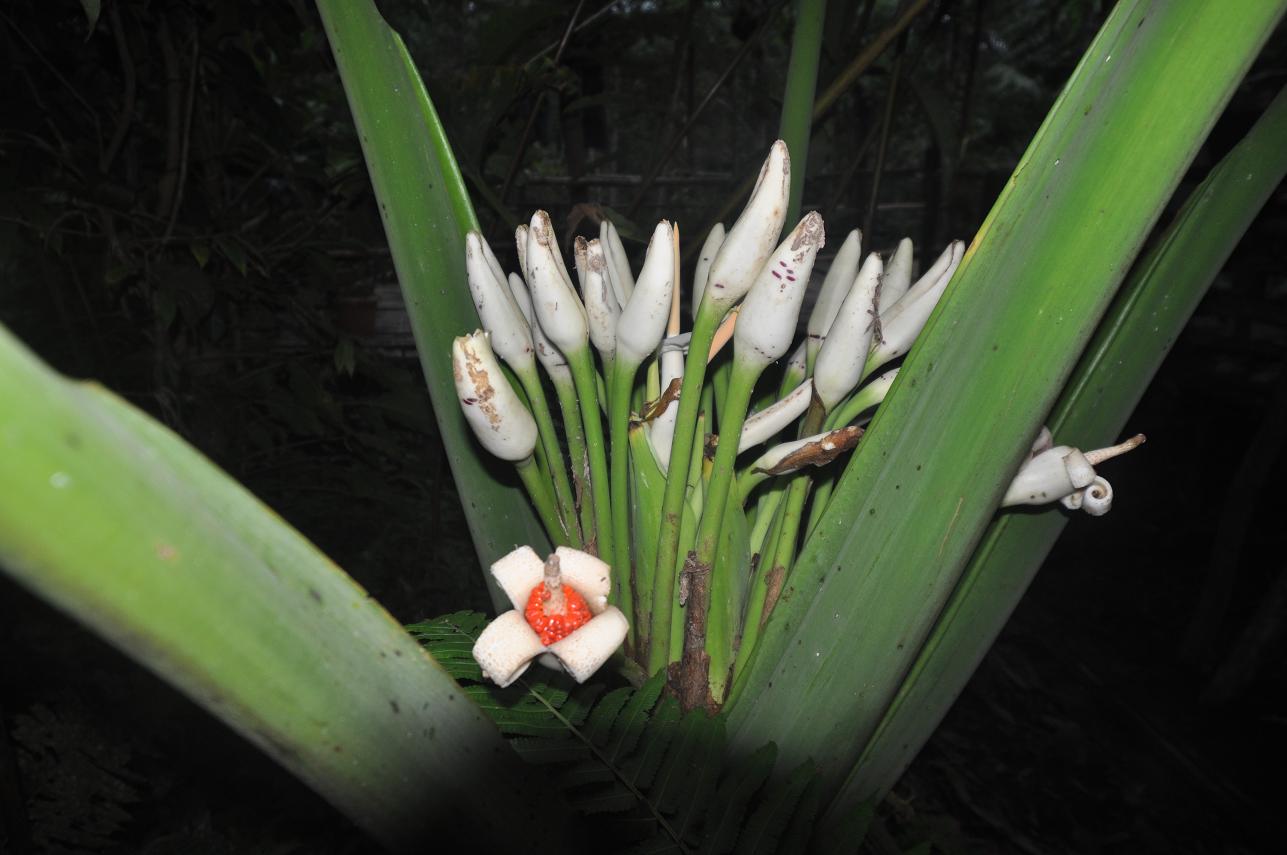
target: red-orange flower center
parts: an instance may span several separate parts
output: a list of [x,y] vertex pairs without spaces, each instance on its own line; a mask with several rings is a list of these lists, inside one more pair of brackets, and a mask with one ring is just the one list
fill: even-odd
[[547,646],[561,640],[589,621],[592,615],[584,598],[568,584],[560,585],[563,602],[562,610],[554,608],[550,602],[552,594],[543,581],[532,589],[524,613],[526,621],[538,635],[542,643]]

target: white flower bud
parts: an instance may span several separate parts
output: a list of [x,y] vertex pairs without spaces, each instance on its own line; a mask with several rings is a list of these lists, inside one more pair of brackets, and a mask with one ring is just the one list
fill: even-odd
[[807,324],[808,344],[808,356],[815,356],[827,335],[855,281],[861,261],[861,232],[855,229],[849,233],[836,255],[825,277]]
[[815,390],[826,411],[830,412],[837,404],[850,394],[861,379],[877,323],[879,290],[882,278],[883,264],[878,254],[872,252],[863,264],[835,318],[819,351],[813,375]]
[[711,265],[703,300],[723,309],[729,309],[746,295],[771,254],[784,222],[790,187],[790,160],[786,144],[779,139],[773,145],[760,173],[747,205],[728,233]]
[[481,330],[467,336],[457,337],[453,343],[453,373],[458,396],[467,421],[482,445],[491,453],[505,460],[520,462],[532,456],[537,439],[537,429],[534,419],[514,391],[491,350],[486,333]]
[[932,313],[934,308],[960,263],[964,250],[964,243],[954,240],[927,273],[887,312],[882,312],[880,326],[881,338],[873,348],[868,364],[881,365],[908,352]]
[[606,273],[607,262],[604,256],[600,240],[596,239],[586,243],[584,255],[584,272],[580,278],[581,291],[589,325],[590,339],[606,364],[612,360],[616,351],[616,329],[620,310]]
[[909,238],[903,238],[899,243],[893,256],[885,268],[885,272],[881,287],[881,301],[885,311],[893,307],[907,292],[911,283],[913,260],[913,244]]
[[533,310],[530,294],[524,281],[516,274],[510,274],[508,280],[509,288],[521,312],[528,321],[536,357],[551,378],[557,382],[571,381],[571,372],[564,355],[548,338],[533,317]]
[[493,266],[494,258],[481,234],[472,230],[466,237],[466,261],[467,277],[474,304],[484,328],[489,333],[491,347],[498,356],[518,371],[533,365],[533,345],[530,328],[508,287],[503,272],[498,275],[499,263]]
[[691,306],[692,316],[696,316],[708,279],[711,265],[726,237],[726,231],[723,223],[717,223],[710,231],[701,249],[695,269],[691,299]]
[[811,400],[813,388],[812,381],[806,379],[782,399],[748,417],[745,421],[739,441],[739,454],[758,444],[775,436],[803,414],[807,409]]
[[[824,228],[822,218],[815,212],[809,212],[770,256],[743,302],[734,332],[735,358],[743,364],[765,367],[785,355],[791,347],[803,297],[807,287],[817,253],[824,243]],[[717,261],[727,252],[734,236],[731,232]]]
[[536,211],[529,225],[526,254],[528,280],[537,321],[548,338],[566,355],[576,352],[585,346],[588,340],[588,322],[585,310],[567,275],[548,216],[544,211]]
[[624,306],[617,324],[617,357],[628,365],[638,365],[656,351],[664,335],[670,314],[674,277],[675,258],[671,224],[663,219],[656,227],[649,245],[646,258],[628,303]]
[[588,242],[584,237],[577,235],[574,240],[574,247],[573,251],[574,259],[574,265],[577,275],[577,284],[583,286],[586,273],[586,257],[588,250]]
[[1066,446],[1055,446],[1029,459],[1024,463],[1014,478],[1002,501],[1003,507],[1025,504],[1036,505],[1054,502],[1089,485],[1095,478],[1094,468],[1079,450]]
[[[525,281],[529,281],[529,277],[527,268],[526,249],[528,237],[528,226],[521,224],[515,228],[515,238],[516,250],[519,263],[520,274]],[[529,316],[529,322],[533,322],[531,318]]]
[[636,283],[631,271],[627,254],[618,232],[610,220],[603,220],[600,225],[600,238],[605,258],[610,263],[606,271],[619,305],[624,307],[632,295]]

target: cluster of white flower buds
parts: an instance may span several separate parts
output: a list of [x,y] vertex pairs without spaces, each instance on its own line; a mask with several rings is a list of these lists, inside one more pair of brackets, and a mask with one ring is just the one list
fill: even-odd
[[[574,239],[575,288],[548,214],[540,210],[514,232],[520,274],[507,275],[483,237],[475,231],[466,238],[466,267],[471,292],[484,330],[457,339],[453,347],[455,380],[465,418],[486,450],[517,465],[554,541],[598,552],[615,563],[630,562],[633,538],[653,538],[655,531],[630,530],[626,482],[640,471],[624,457],[650,449],[650,467],[667,476],[666,490],[683,478],[689,503],[702,522],[697,540],[717,529],[731,482],[742,502],[764,481],[830,462],[857,444],[864,424],[893,387],[899,369],[889,364],[909,352],[963,259],[964,244],[953,241],[915,282],[912,242],[904,237],[888,256],[863,252],[863,236],[856,230],[846,235],[821,283],[801,342],[792,347],[815,263],[826,240],[823,219],[809,212],[781,239],[790,187],[790,159],[781,140],[769,152],[747,205],[732,227],[713,226],[700,248],[687,304],[695,321],[692,333],[680,332],[679,228],[663,219],[652,231],[636,278],[615,225],[603,219],[595,239]],[[606,605],[611,567],[594,556],[562,546],[544,565],[530,549],[519,550],[493,565],[493,573],[515,605],[485,632],[474,652],[489,678],[508,686],[538,657],[584,679],[628,636],[631,592],[623,591],[623,612]],[[1043,432],[1004,496],[1003,506],[1053,502],[1098,515],[1108,510],[1113,490],[1093,467],[1144,440],[1085,453],[1053,444]],[[729,385],[708,398],[720,412],[698,421],[695,396],[714,391],[702,372],[729,341],[733,342]],[[558,640],[542,637],[532,620],[563,623],[564,586],[585,599],[590,617]],[[562,452],[534,365],[539,363],[559,394],[575,491],[568,486]],[[768,367],[783,360],[779,397],[748,415],[754,384]],[[695,432],[730,434],[702,444],[716,448],[715,464],[703,474],[698,452],[684,456],[688,438]],[[733,472],[737,455],[768,442],[772,445],[738,473]],[[612,476],[607,476],[601,418],[606,414],[612,439]],[[643,430],[646,444],[621,443],[628,429]],[[522,399],[496,360],[507,364],[525,392]],[[535,589],[543,591],[543,611],[531,612]],[[640,368],[647,368],[644,397],[635,386]],[[611,481],[610,526],[600,511],[609,491]],[[662,536],[667,520],[679,518],[664,507]],[[671,566],[658,550],[657,567]],[[810,501],[826,502],[822,489]],[[594,495],[595,514],[585,512]],[[657,402],[638,408],[645,396]]]

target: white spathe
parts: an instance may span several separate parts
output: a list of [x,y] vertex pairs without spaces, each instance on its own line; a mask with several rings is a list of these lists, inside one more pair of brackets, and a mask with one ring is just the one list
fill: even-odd
[[556,549],[562,581],[581,594],[594,617],[566,637],[546,647],[525,620],[524,611],[532,591],[544,581],[545,563],[530,546],[522,546],[503,557],[491,565],[492,576],[515,607],[497,617],[480,635],[473,648],[473,656],[483,670],[483,676],[503,688],[517,680],[538,657],[544,664],[550,655],[554,662],[579,682],[583,682],[599,669],[623,643],[628,631],[628,621],[619,609],[607,604],[611,586],[611,567],[593,555],[567,547]]

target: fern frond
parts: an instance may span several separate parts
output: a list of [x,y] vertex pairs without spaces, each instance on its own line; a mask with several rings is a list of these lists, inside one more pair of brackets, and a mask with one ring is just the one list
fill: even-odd
[[[471,648],[488,621],[483,614],[460,612],[407,627],[500,729],[523,759],[543,767],[571,805],[611,837],[613,848],[654,855],[664,853],[716,855],[805,851],[819,802],[813,766],[806,764],[787,776],[772,776],[778,750],[771,744],[735,760],[728,759],[724,718],[696,710],[683,716],[675,699],[663,696],[666,675],[661,671],[639,687],[578,686],[564,675],[536,668],[504,690],[483,681]],[[861,833],[844,841],[843,847],[852,852],[861,838]],[[866,830],[861,818],[846,829]]]

